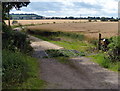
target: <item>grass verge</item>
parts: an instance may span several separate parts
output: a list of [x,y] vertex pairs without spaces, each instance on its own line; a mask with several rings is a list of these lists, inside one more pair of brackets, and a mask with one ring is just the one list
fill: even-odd
[[39,79],[39,74],[38,63],[36,59],[26,55],[19,52],[14,52],[7,50],[3,50],[3,63],[2,67],[3,71],[3,89],[41,89],[45,86],[45,82],[43,80]]
[[81,52],[85,52],[90,53],[88,52],[93,52],[96,46],[94,44],[88,43],[88,42],[84,40],[84,38],[85,40],[84,35],[79,34],[75,33],[65,32],[61,32],[57,31],[59,32],[48,31],[40,30],[42,31],[36,30],[29,30],[30,35],[32,32],[32,35],[38,38],[42,39],[46,41],[48,41],[57,45],[64,47],[65,49],[72,50],[76,50]]
[[120,65],[119,67],[120,63],[120,62],[112,62],[107,58],[106,58],[104,53],[99,53],[99,54],[88,56],[93,59],[90,61],[92,61],[99,64],[101,66],[108,69],[113,71],[120,72]]

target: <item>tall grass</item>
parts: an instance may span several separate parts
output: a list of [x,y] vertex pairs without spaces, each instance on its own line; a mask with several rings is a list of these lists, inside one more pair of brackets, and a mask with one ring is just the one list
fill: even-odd
[[120,62],[113,62],[105,56],[107,55],[103,53],[98,53],[100,54],[88,56],[92,58],[91,62],[92,61],[98,63],[99,65],[105,68],[109,69],[113,71],[120,71],[120,65],[119,67],[120,63]]
[[37,59],[35,59],[31,57],[26,55],[19,52],[14,52],[7,50],[3,50],[2,56],[3,58],[2,71],[3,69],[3,89],[28,89],[33,87],[34,88],[41,88],[39,87],[43,86],[44,82],[38,78],[38,64],[36,60]]

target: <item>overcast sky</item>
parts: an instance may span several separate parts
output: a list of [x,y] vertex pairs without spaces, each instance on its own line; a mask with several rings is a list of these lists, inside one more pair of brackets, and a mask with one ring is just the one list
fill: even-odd
[[49,17],[56,16],[62,17],[69,16],[79,17],[80,15],[83,16],[98,16],[103,17],[101,16],[110,17],[118,17],[118,1],[120,0],[30,0],[30,2],[31,2],[27,8],[25,7],[21,8],[21,10],[20,11],[16,11],[14,8],[11,12],[12,13],[34,13],[40,15]]

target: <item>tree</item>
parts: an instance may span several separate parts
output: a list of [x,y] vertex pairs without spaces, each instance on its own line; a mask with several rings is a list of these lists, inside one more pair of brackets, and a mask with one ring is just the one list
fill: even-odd
[[[27,7],[30,2],[29,0],[25,1],[25,0],[23,2],[18,2],[20,1],[22,0],[20,0],[17,2],[3,2],[2,5],[2,16],[3,22],[7,17],[8,19],[9,20],[9,14],[10,10],[14,8],[17,10],[20,10],[21,7],[26,6]],[[10,24],[10,20],[9,22],[9,26]]]
[[26,6],[31,2],[3,2],[2,5],[3,18],[4,17],[2,20],[3,20],[2,29],[3,33],[2,34],[2,41],[4,41],[2,44],[3,47],[1,48],[10,50],[15,51],[17,51],[15,50],[22,52],[27,53],[31,50],[30,41],[26,39],[29,37],[24,33],[14,31],[13,32],[11,27],[6,25],[4,21],[5,17],[9,12],[7,12],[14,8],[16,8],[18,11],[21,7]]

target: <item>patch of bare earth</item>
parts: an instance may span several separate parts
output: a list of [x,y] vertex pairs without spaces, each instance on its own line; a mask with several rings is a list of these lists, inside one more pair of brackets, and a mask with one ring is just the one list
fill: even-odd
[[[32,37],[30,37],[32,41],[30,42],[33,44],[31,44],[35,51],[35,53],[38,52],[37,54],[34,54],[34,57],[37,57],[39,62],[40,68],[40,78],[41,78],[47,82],[46,90],[47,89],[117,89],[118,87],[118,74],[117,72],[113,72],[105,69],[99,66],[98,64],[91,62],[89,58],[83,57],[72,58],[69,60],[65,60],[68,61],[69,61],[73,64],[65,64],[61,63],[57,60],[52,58],[41,58],[45,56],[37,51],[42,51],[42,53],[45,49],[49,49],[62,48],[58,46],[54,47],[49,45],[53,45],[53,44],[36,38],[31,36]],[[46,48],[45,46],[46,43]]]

